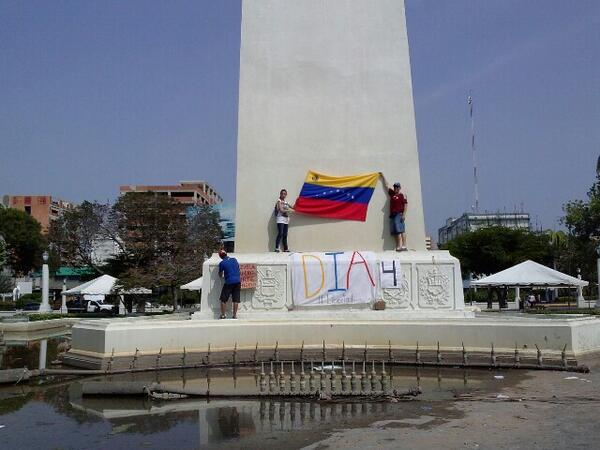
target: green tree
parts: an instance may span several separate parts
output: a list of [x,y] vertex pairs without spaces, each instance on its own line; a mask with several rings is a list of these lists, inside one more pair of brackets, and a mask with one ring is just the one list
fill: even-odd
[[560,263],[560,260],[564,257],[568,250],[568,237],[564,231],[560,230],[553,230],[547,229],[544,233],[548,240],[552,257],[552,268],[557,269]]
[[122,196],[115,206],[119,235],[125,252],[114,265],[120,266],[123,271],[120,276],[121,283],[127,288],[140,286],[151,287],[165,287],[170,290],[175,306],[177,306],[177,286],[199,276],[204,259],[220,246],[221,230],[219,224],[219,215],[209,207],[199,206],[190,212],[186,211],[186,207],[172,198],[151,193],[135,193]]
[[203,262],[205,258],[209,256],[220,248],[223,236],[223,232],[220,225],[220,217],[219,212],[212,207],[207,205],[200,205],[193,208],[188,216],[188,236],[190,240],[190,245],[193,249],[194,257],[193,265],[197,265],[199,260]]
[[[53,250],[66,264],[91,266],[101,273],[107,273],[119,278],[119,283],[126,289],[140,287],[168,289],[176,306],[177,302],[177,286],[201,275],[203,260],[219,248],[222,237],[218,213],[208,206],[188,207],[167,196],[153,193],[129,193],[120,197],[114,205],[85,202],[78,207],[66,213],[52,224],[49,235]],[[93,258],[94,244],[99,239],[113,241],[121,251],[102,266]]]
[[572,237],[583,239],[597,243],[600,238],[600,177],[599,175],[587,194],[587,200],[575,200],[567,202],[563,207],[565,214],[563,221]]
[[8,265],[18,274],[25,274],[31,270],[40,267],[41,255],[46,244],[44,236],[42,235],[40,223],[24,212],[10,208],[0,209],[0,233],[4,238],[6,246]]
[[563,210],[565,215],[562,219],[562,223],[566,226],[569,235],[568,252],[561,265],[566,265],[575,266],[582,269],[582,275],[584,279],[597,281],[596,266],[596,249],[600,244],[600,176],[597,176],[595,181],[587,193],[587,199],[583,200],[573,200],[568,202],[563,205]]
[[4,268],[7,262],[8,255],[6,243],[2,235],[0,235],[0,293],[6,293],[12,291],[14,285],[12,277],[7,273],[5,273]]
[[552,265],[552,250],[547,235],[535,233],[524,230],[516,230],[504,227],[489,227],[465,233],[448,242],[445,247],[451,254],[459,259],[464,278],[470,273],[478,275],[496,273],[526,260],[530,259],[542,264]]
[[152,193],[129,193],[120,197],[114,208],[114,212],[117,218],[118,228],[118,233],[125,249],[125,270],[120,279],[126,287],[133,287],[151,284],[164,285],[164,279],[161,275],[161,280],[156,279],[162,261],[175,259],[181,242],[186,236],[186,217],[183,205],[169,197]]
[[3,236],[0,233],[0,271],[1,273],[3,269],[7,262],[7,248],[6,243]]
[[53,254],[58,258],[61,263],[76,266],[86,266],[93,267],[98,273],[104,273],[103,267],[94,257],[95,243],[104,240],[110,240],[123,250],[121,242],[118,236],[118,226],[114,209],[108,204],[84,201],[81,205],[64,212],[60,217],[52,222],[49,230],[48,237]]

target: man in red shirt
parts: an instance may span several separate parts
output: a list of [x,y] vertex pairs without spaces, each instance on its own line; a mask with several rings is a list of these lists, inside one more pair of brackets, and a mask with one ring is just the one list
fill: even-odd
[[396,251],[403,251],[407,250],[406,246],[405,227],[405,218],[407,207],[407,198],[401,191],[401,186],[399,182],[394,183],[393,188],[391,188],[382,172],[380,172],[385,187],[390,197],[390,212],[389,216],[390,220],[390,232],[394,237],[396,245]]

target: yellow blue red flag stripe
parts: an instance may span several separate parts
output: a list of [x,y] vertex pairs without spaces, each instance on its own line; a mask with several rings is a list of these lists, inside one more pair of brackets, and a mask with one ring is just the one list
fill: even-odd
[[309,170],[305,179],[305,183],[309,183],[317,185],[332,187],[363,187],[374,188],[377,183],[379,175],[377,172],[351,176],[332,176],[319,173]]
[[307,175],[299,197],[296,202],[294,208],[296,212],[330,218],[365,221],[367,213],[368,204],[371,198],[379,176],[378,173],[372,173],[350,176],[339,177],[321,174],[310,170]]

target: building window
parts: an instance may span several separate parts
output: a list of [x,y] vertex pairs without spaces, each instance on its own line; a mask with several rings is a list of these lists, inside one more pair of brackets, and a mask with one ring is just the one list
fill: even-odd
[[27,215],[31,215],[31,206],[25,206],[24,208],[25,212]]

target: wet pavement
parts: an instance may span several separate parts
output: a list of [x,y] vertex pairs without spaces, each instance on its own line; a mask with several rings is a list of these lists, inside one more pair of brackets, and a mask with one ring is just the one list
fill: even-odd
[[[401,390],[418,386],[424,391],[416,400],[396,403],[344,403],[277,400],[211,400],[202,399],[152,400],[145,397],[90,397],[81,395],[81,383],[87,380],[160,382],[163,386],[201,391],[207,389],[215,393],[256,394],[260,388],[260,368],[239,369],[181,370],[80,379],[51,377],[17,385],[0,387],[0,449],[111,449],[278,448],[564,448],[569,447],[596,448],[600,438],[596,425],[600,401],[596,393],[600,377],[596,376],[597,360],[590,360],[594,372],[585,375],[560,372],[542,372],[445,369],[386,368],[392,387]],[[39,342],[6,346],[3,351],[3,367],[25,363],[36,369],[41,346]],[[56,358],[62,338],[47,340],[47,363]],[[283,369],[289,374],[291,366]]]

